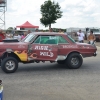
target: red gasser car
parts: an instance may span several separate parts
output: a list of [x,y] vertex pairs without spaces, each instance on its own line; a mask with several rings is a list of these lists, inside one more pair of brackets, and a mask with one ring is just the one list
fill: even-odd
[[69,36],[65,34],[62,34],[50,32],[36,32],[32,33],[31,33],[28,35],[20,42],[15,41],[15,42],[12,40],[4,40],[4,41],[0,43],[0,47],[3,47],[1,48],[0,49],[0,58],[1,68],[4,72],[8,73],[12,73],[16,71],[18,68],[18,63],[22,62],[23,63],[32,63],[36,62],[39,63],[40,61],[43,62],[48,61],[52,62],[56,62],[59,64],[65,64],[65,66],[69,68],[74,69],[81,67],[81,66],[83,62],[83,58],[85,57],[89,57],[96,56],[96,53],[97,49],[95,45],[93,45],[85,43],[77,43]]

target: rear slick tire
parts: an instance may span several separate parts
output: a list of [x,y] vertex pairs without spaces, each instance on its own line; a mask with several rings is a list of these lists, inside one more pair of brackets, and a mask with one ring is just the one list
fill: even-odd
[[83,59],[81,55],[77,53],[73,53],[71,54],[70,54],[66,60],[66,64],[69,69],[76,69],[80,68],[83,62]]

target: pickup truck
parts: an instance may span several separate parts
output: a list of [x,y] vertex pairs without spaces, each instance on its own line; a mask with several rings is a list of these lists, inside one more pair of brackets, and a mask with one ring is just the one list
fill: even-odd
[[96,56],[97,49],[95,45],[93,45],[85,43],[78,43],[74,41],[71,37],[65,34],[63,34],[52,32],[34,32],[29,34],[21,41],[20,42],[11,40],[3,40],[3,42],[0,42],[0,59],[1,69],[6,73],[14,73],[18,68],[18,64],[20,63],[24,63],[24,64],[28,63],[32,63],[36,62],[36,63],[48,61],[52,62],[56,62],[59,64],[63,64],[68,68],[75,69],[80,68],[83,62],[83,58],[87,57],[91,57]]

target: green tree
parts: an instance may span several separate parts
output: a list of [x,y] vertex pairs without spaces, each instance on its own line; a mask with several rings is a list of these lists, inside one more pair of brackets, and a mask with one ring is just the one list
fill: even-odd
[[57,19],[62,17],[62,11],[60,11],[61,8],[58,3],[53,2],[55,1],[51,2],[51,0],[47,0],[49,1],[45,1],[44,4],[41,5],[41,9],[40,9],[42,16],[42,18],[40,18],[40,22],[46,27],[50,26],[49,27],[49,30],[51,28],[51,24],[56,23],[56,21]]
[[11,33],[13,31],[13,27],[10,27],[5,31]]
[[6,30],[13,30],[13,27],[10,27]]

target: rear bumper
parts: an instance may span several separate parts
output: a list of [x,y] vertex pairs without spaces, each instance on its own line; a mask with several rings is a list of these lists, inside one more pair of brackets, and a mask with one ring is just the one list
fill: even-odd
[[93,55],[93,56],[97,56],[97,52],[96,51]]

